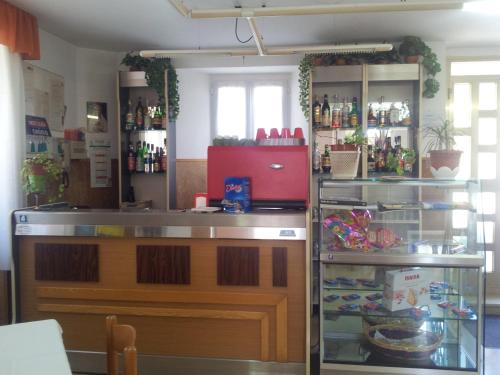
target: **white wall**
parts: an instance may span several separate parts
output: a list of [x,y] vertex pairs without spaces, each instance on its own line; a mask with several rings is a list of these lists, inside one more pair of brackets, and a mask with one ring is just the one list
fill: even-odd
[[37,61],[30,61],[32,64],[64,77],[65,87],[65,103],[67,110],[65,121],[65,126],[70,128],[77,127],[76,122],[76,63],[77,47],[69,43],[58,37],[39,29],[41,59]]
[[111,140],[112,154],[117,158],[116,98],[115,94],[116,74],[118,67],[117,53],[76,47],[60,38],[40,29],[39,33],[40,37],[41,60],[31,62],[35,65],[64,77],[65,85],[65,104],[67,108],[65,123],[65,128],[86,128],[86,101],[98,101],[107,103],[108,119],[108,132],[98,136],[88,135],[87,139],[107,137]]
[[210,127],[210,98],[209,94],[210,86],[210,77],[208,73],[192,69],[177,69],[178,79],[179,79],[180,111],[176,124],[176,153],[177,159],[207,159],[207,147],[211,144]]
[[117,53],[90,49],[77,48],[76,55],[76,118],[75,127],[81,127],[86,128],[87,124],[86,112],[87,110],[87,101],[103,102],[107,103],[108,127],[108,133],[92,134],[87,133],[87,142],[93,139],[109,139],[111,142],[111,152],[114,157],[118,157],[117,123],[116,114],[117,105],[116,100],[116,79],[118,67],[116,60]]

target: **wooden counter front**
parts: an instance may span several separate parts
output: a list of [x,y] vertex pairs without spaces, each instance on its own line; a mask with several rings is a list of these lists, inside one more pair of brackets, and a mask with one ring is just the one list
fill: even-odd
[[19,249],[20,295],[20,315],[22,321],[55,318],[63,328],[65,345],[68,350],[105,351],[105,315],[118,314],[120,323],[133,325],[137,331],[137,346],[140,354],[238,359],[287,362],[305,362],[305,284],[305,241],[257,240],[161,239],[114,239],[67,237],[21,237]]

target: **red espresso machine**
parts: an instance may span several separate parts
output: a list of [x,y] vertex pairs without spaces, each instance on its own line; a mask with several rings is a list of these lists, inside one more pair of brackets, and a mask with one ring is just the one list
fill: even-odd
[[302,209],[307,207],[308,199],[308,163],[307,146],[208,146],[207,188],[210,206],[220,206],[220,202],[224,197],[224,177],[249,177],[252,208],[295,208]]

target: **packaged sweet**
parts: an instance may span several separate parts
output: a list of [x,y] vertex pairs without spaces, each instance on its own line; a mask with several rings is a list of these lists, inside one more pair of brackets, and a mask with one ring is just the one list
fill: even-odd
[[469,307],[468,307],[461,309],[457,307],[452,307],[452,312],[457,316],[463,318],[470,318],[474,315],[474,311]]
[[334,244],[333,248],[357,249],[367,251],[371,249],[371,246],[367,239],[367,232],[368,226],[371,220],[371,216],[369,210],[356,210],[337,210],[323,221],[323,226],[331,231],[334,237]]
[[379,293],[373,293],[375,294],[366,295],[368,296],[364,297],[370,301],[374,301],[380,299],[384,298],[383,297],[383,294]]
[[340,306],[337,308],[341,311],[346,312],[350,312],[354,311],[358,309],[358,305],[356,304],[344,304]]
[[438,304],[439,307],[444,309],[448,309],[447,308],[455,306],[455,303],[450,302],[445,300],[446,301],[443,301],[439,303]]
[[244,213],[249,212],[251,208],[250,193],[250,181],[249,177],[225,177],[224,182],[225,189],[224,192],[224,200],[221,202],[223,206],[224,212],[233,213]]
[[337,279],[324,279],[324,284],[328,286],[335,286],[339,284],[337,283],[339,283]]
[[341,277],[337,277],[336,279],[341,285],[356,286],[357,284],[356,280],[355,280],[351,278],[345,277],[339,276]]
[[429,284],[429,274],[428,270],[420,268],[408,268],[410,269],[392,270],[385,272],[384,297],[384,306],[391,311],[396,311],[408,309],[418,306],[426,305],[430,305]]
[[332,294],[331,295],[325,296],[323,299],[324,302],[329,303],[333,302],[340,298],[338,295]]
[[373,311],[376,311],[381,309],[383,308],[382,304],[374,302],[371,302],[364,304],[363,307],[365,310]]
[[360,295],[356,294],[350,294],[348,295],[341,296],[343,297],[341,298],[347,301],[350,301],[360,299]]

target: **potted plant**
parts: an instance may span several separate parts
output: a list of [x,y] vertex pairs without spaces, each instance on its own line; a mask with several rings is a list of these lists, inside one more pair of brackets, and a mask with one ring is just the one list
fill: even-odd
[[408,63],[418,63],[419,57],[424,55],[426,45],[419,37],[413,36],[405,36],[402,42],[399,47],[399,54],[405,57],[405,61]]
[[355,127],[355,128],[353,133],[348,135],[344,138],[344,143],[341,148],[332,147],[331,158],[332,173],[334,178],[355,178],[358,172],[359,160],[362,146],[366,145],[366,140],[362,129],[360,125]]
[[425,128],[424,133],[427,143],[426,150],[429,151],[430,156],[431,172],[435,178],[453,178],[458,174],[460,158],[462,151],[452,149],[455,147],[455,136],[459,135],[462,133],[454,128],[452,123],[448,120],[444,120],[440,125],[433,127],[429,127]]
[[47,196],[49,202],[54,202],[57,198],[61,198],[65,188],[62,177],[63,169],[58,162],[50,158],[45,154],[38,154],[30,158],[24,159],[21,171],[21,176],[24,191],[29,194],[35,194],[36,200],[38,200],[38,194],[46,194],[50,186],[56,184],[55,193]]

